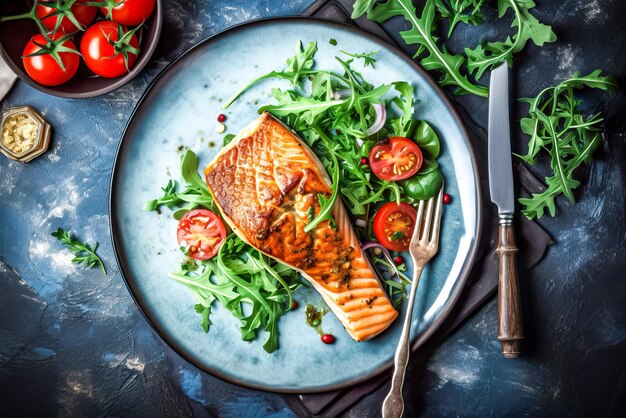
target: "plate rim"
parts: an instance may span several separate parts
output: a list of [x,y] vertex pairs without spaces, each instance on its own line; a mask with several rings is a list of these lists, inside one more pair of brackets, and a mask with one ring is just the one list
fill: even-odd
[[476,221],[470,245],[469,253],[465,259],[457,279],[446,302],[429,327],[423,331],[411,347],[411,351],[416,351],[439,328],[448,317],[466,285],[471,269],[476,261],[482,230],[482,216],[483,206],[478,168],[475,153],[470,140],[471,136],[450,97],[433,79],[430,74],[398,47],[358,27],[346,23],[306,16],[281,16],[256,19],[230,26],[200,41],[179,55],[160,71],[145,89],[131,113],[121,134],[114,159],[109,184],[108,208],[109,228],[113,250],[118,269],[137,308],[153,330],[165,344],[186,361],[200,370],[229,383],[252,389],[285,394],[305,394],[318,393],[336,390],[356,385],[380,375],[391,368],[394,363],[393,357],[384,365],[358,378],[346,382],[311,388],[288,388],[252,383],[212,369],[201,364],[168,336],[143,308],[142,299],[137,292],[135,287],[128,278],[126,257],[121,252],[120,236],[114,223],[114,196],[113,189],[116,183],[120,153],[132,121],[146,98],[158,82],[180,61],[193,51],[219,41],[220,38],[244,28],[273,23],[290,22],[325,25],[349,31],[356,35],[365,37],[397,55],[417,71],[443,102],[456,122],[469,149],[470,163],[474,172],[476,198],[474,210],[476,214]]

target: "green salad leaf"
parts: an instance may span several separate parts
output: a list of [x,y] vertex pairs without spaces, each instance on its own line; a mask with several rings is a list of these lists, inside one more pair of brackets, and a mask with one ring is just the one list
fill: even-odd
[[164,195],[160,198],[147,201],[144,205],[143,210],[150,211],[156,210],[162,205],[170,208],[174,208],[186,202],[185,206],[174,211],[174,218],[179,219],[187,212],[198,207],[203,207],[216,212],[217,209],[212,196],[207,186],[198,173],[198,156],[192,151],[188,149],[181,156],[181,182],[184,188],[181,192],[177,191],[177,184],[174,180],[169,180],[166,186],[162,188]]
[[322,194],[318,194],[318,198],[320,203],[320,212],[305,226],[304,231],[309,232],[313,230],[320,223],[325,220],[329,220],[333,226],[334,224],[334,219],[332,216],[332,212],[335,206],[335,203],[339,194],[339,164],[335,155],[334,154],[330,154],[333,161],[332,192],[331,196],[327,198]]
[[553,217],[556,212],[556,197],[562,194],[573,204],[575,200],[573,191],[582,183],[573,177],[575,170],[583,164],[589,164],[593,154],[602,140],[601,126],[603,119],[600,114],[585,116],[581,108],[582,101],[574,96],[574,89],[591,88],[612,91],[617,87],[613,79],[602,75],[599,69],[585,76],[576,73],[570,78],[555,86],[544,89],[535,98],[522,100],[529,104],[529,115],[520,121],[522,131],[530,137],[527,154],[518,156],[528,164],[535,164],[542,153],[549,156],[553,174],[545,178],[547,187],[545,191],[533,195],[529,198],[520,198],[519,202],[523,205],[522,213],[530,219],[542,217],[546,210]]
[[483,16],[480,9],[484,2],[484,0],[435,0],[435,4],[441,17],[445,18],[449,20],[449,29],[447,35],[450,38],[456,26],[460,22],[476,26],[483,22]]
[[498,17],[503,18],[511,9],[514,19],[511,25],[517,32],[500,42],[486,42],[474,48],[465,47],[465,55],[452,53],[445,47],[445,40],[437,36],[437,24],[442,19],[447,19],[449,23],[447,38],[451,37],[454,30],[458,23],[478,25],[484,20],[481,10],[485,0],[425,0],[419,14],[411,0],[389,0],[382,2],[371,0],[356,0],[352,15],[353,19],[366,14],[369,20],[382,23],[396,16],[402,16],[409,24],[409,29],[399,33],[407,45],[417,45],[417,51],[414,56],[426,70],[440,74],[439,83],[443,86],[451,86],[455,94],[472,94],[487,98],[487,88],[470,79],[472,75],[477,80],[488,70],[503,62],[512,63],[512,55],[524,49],[529,40],[539,46],[557,39],[551,27],[540,22],[530,11],[536,6],[533,0],[498,0]]
[[373,68],[375,67],[374,63],[378,60],[372,57],[379,52],[375,51],[363,53],[349,53],[342,50],[340,52],[355,59],[363,59],[364,63],[364,67],[366,67],[370,66]]
[[212,304],[216,299],[236,318],[241,321],[241,335],[243,340],[250,341],[255,339],[259,331],[263,330],[269,334],[263,348],[270,353],[279,348],[277,323],[280,317],[291,309],[292,293],[302,285],[296,272],[262,254],[245,243],[232,233],[226,239],[215,258],[199,262],[198,270],[191,272],[183,269],[170,273],[169,277],[189,287],[198,299],[198,303],[194,307],[197,313],[201,315],[201,325],[205,332],[209,332],[211,324],[210,317]]
[[352,15],[353,20],[366,13],[369,20],[382,23],[395,16],[401,16],[409,23],[410,28],[399,33],[408,45],[418,45],[418,50],[415,56],[426,70],[439,72],[441,76],[439,83],[443,86],[454,86],[456,94],[473,94],[487,98],[487,88],[472,83],[461,71],[466,60],[463,55],[454,54],[438,44],[437,39],[434,33],[436,26],[437,18],[435,1],[431,0],[426,1],[422,10],[421,16],[417,17],[417,11],[411,0],[389,0],[383,3],[378,3],[374,1],[356,1]]
[[535,8],[534,0],[498,0],[498,15],[501,19],[510,8],[514,14],[514,20],[511,26],[516,29],[516,33],[511,37],[507,37],[504,42],[487,42],[478,46],[474,49],[466,48],[465,52],[468,58],[467,65],[470,73],[476,73],[476,78],[480,78],[485,71],[492,68],[505,61],[512,67],[512,56],[523,49],[530,40],[537,46],[556,41],[556,37],[551,27],[540,22],[530,13],[530,9]]

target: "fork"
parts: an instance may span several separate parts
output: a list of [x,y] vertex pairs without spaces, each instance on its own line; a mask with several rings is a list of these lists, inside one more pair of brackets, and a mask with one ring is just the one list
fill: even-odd
[[409,247],[414,266],[413,277],[407,309],[400,339],[395,355],[391,389],[383,403],[382,414],[384,418],[398,418],[402,416],[404,409],[404,402],[402,393],[404,378],[410,354],[410,336],[411,320],[415,296],[421,274],[427,262],[437,253],[439,245],[440,227],[442,210],[443,190],[443,184],[438,194],[427,201],[420,201],[417,212],[416,223]]

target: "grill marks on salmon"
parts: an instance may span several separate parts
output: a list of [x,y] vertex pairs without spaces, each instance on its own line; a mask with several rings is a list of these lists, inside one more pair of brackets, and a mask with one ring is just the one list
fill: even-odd
[[271,115],[265,113],[239,133],[228,146],[224,148],[206,168],[204,172],[207,184],[225,220],[239,237],[262,252],[297,270],[317,289],[353,339],[363,341],[372,338],[387,328],[399,314],[393,307],[368,259],[361,248],[342,203],[338,200],[333,209],[336,228],[332,228],[329,221],[323,221],[309,233],[304,231],[311,214],[316,215],[320,210],[318,194],[331,195],[330,180],[323,166],[307,145]]

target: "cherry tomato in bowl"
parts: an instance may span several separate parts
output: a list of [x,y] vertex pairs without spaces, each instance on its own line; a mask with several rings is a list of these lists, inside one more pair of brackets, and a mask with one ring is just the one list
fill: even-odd
[[408,138],[400,137],[391,137],[388,142],[379,144],[372,148],[369,155],[369,162],[372,172],[379,178],[384,180],[395,181],[406,179],[417,173],[421,166],[423,161],[422,153],[417,144]]
[[120,24],[132,26],[141,24],[150,16],[155,6],[156,0],[107,0],[108,6],[106,7],[100,7],[103,14],[112,20]]
[[118,77],[126,73],[132,68],[136,61],[139,50],[139,44],[137,38],[134,34],[125,42],[120,40],[128,33],[120,24],[111,21],[105,20],[97,22],[88,28],[83,35],[80,46],[81,53],[85,63],[90,70],[99,75],[106,78],[113,78]]
[[379,209],[374,218],[373,223],[374,233],[378,241],[386,248],[393,251],[407,251],[409,246],[416,223],[417,212],[415,208],[409,204],[403,203],[390,202],[385,204]]
[[[57,86],[65,83],[71,79],[76,73],[79,66],[80,58],[76,50],[76,45],[69,39],[63,40],[64,34],[57,32],[46,39],[43,35],[39,34],[33,36],[27,44],[22,55],[22,60],[26,73],[35,81],[45,86]],[[76,53],[57,50],[60,46],[74,50]],[[42,54],[42,50],[47,50],[48,52]]]
[[[69,18],[60,14],[53,14],[57,12],[57,8],[38,3],[35,12],[37,16],[48,30],[52,32],[60,18],[61,21],[57,30],[66,33],[73,33],[79,30],[85,30],[90,23],[95,19],[98,8],[82,4],[90,0],[78,0],[70,6],[70,11],[81,27],[77,27]],[[60,5],[63,6],[65,2],[61,2]]]
[[214,257],[217,253],[227,234],[223,223],[219,217],[214,213],[206,209],[196,209],[186,213],[179,221],[177,232],[177,237],[179,245],[187,247],[187,256],[199,260],[206,260]]

